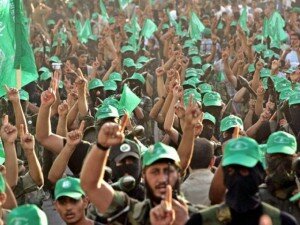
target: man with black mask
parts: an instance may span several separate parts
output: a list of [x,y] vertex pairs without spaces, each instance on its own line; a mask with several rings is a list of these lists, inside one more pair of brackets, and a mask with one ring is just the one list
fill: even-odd
[[265,185],[260,186],[260,194],[263,201],[272,205],[291,214],[300,222],[300,210],[297,204],[292,203],[288,200],[293,194],[297,187],[295,180],[295,174],[292,168],[293,162],[296,156],[297,143],[295,137],[292,135],[282,131],[278,131],[270,135],[270,136],[267,142],[267,155],[266,159],[267,165],[267,176],[265,181]]
[[290,95],[289,100],[289,108],[290,118],[289,125],[293,133],[291,134],[294,135],[297,139],[298,147],[297,152],[299,152],[300,142],[299,136],[300,126],[300,91],[298,90],[296,90]]
[[242,137],[240,138],[230,140],[225,147],[222,167],[224,174],[224,184],[228,190],[226,194],[225,203],[223,204],[214,206],[202,211],[198,214],[193,215],[187,223],[187,225],[194,224],[200,225],[203,224],[209,224],[246,225],[255,225],[259,224],[260,218],[264,215],[268,215],[271,219],[273,224],[285,224],[294,225],[298,224],[294,217],[271,206],[261,201],[258,191],[259,191],[258,187],[263,181],[265,174],[259,154],[259,147],[256,141],[247,137]]
[[206,112],[205,114],[204,112],[203,123],[203,130],[200,135],[200,137],[205,138],[208,140],[211,140],[212,136],[213,138],[215,127],[216,121],[215,117],[211,115],[212,114]]
[[101,101],[105,99],[104,86],[101,80],[97,78],[93,78],[95,79],[90,80],[88,86],[89,93],[90,99],[89,109],[91,110],[93,116],[96,112],[95,107],[99,106],[101,103]]

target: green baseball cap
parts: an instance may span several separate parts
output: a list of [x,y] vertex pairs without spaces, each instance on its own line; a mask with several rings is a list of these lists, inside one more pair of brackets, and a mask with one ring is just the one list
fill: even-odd
[[124,45],[126,46],[122,46],[121,51],[120,49],[121,53],[132,51],[130,52],[135,52],[135,48],[134,50],[133,46],[129,45]]
[[122,81],[122,75],[121,74],[117,72],[114,72],[109,75],[109,80],[118,81]]
[[140,56],[137,60],[137,63],[141,63],[142,64],[147,63],[150,59],[148,57],[144,56]]
[[136,65],[133,59],[129,58],[125,58],[123,61],[123,66],[126,67],[136,67]]
[[203,98],[203,104],[206,106],[221,106],[222,104],[222,100],[220,94],[217,92],[212,91],[210,92],[205,93],[205,94]]
[[179,156],[177,152],[174,148],[164,144],[160,142],[157,142],[146,151],[143,156],[143,168],[144,168],[153,164],[159,160],[164,159],[169,159],[174,161],[176,163],[175,164],[179,165],[180,161],[180,160]]
[[43,72],[42,72],[40,76],[40,80],[43,81],[50,79],[52,77],[52,73],[48,70],[47,70]]
[[291,88],[286,88],[288,89],[285,89],[280,92],[279,99],[281,101],[288,100],[290,96],[293,91]]
[[196,69],[198,76],[200,76],[200,77],[204,75],[204,71],[201,69]]
[[205,28],[202,33],[204,36],[208,36],[211,35],[211,29],[209,28]]
[[195,70],[189,70],[185,72],[185,78],[190,79],[188,78],[194,77],[198,77],[196,70],[193,68],[191,68]]
[[88,84],[88,90],[90,90],[100,87],[104,87],[103,83],[100,79],[96,78],[95,78],[91,80],[90,81]]
[[134,73],[130,78],[127,79],[130,80],[137,80],[141,82],[143,84],[145,84],[145,79],[142,74],[138,73]]
[[116,107],[109,105],[104,105],[99,108],[98,109],[95,115],[96,120],[100,120],[102,119],[119,117],[118,111]]
[[205,112],[204,115],[203,120],[208,120],[212,122],[214,124],[216,124],[216,120],[214,116],[207,112]]
[[182,85],[184,87],[189,86],[193,88],[197,88],[196,87],[194,80],[193,81],[190,77],[190,79],[185,80]]
[[195,65],[201,65],[202,64],[202,60],[200,56],[193,56],[192,59],[192,64]]
[[222,164],[223,168],[224,166],[233,165],[239,165],[244,166],[250,168],[254,167],[258,162],[261,162],[258,143],[253,139],[248,137],[239,137],[241,138],[233,139],[229,140],[227,144],[225,146],[223,159]]
[[291,82],[289,80],[285,79],[284,79],[280,81],[275,84],[275,87],[276,91],[281,92],[282,90],[290,88],[291,90]]
[[80,185],[80,179],[71,177],[68,177],[60,179],[56,182],[54,193],[55,197],[55,200],[59,199],[61,197],[70,197],[70,198],[78,200],[84,196],[85,194]]
[[55,56],[50,57],[49,61],[56,63],[61,63],[61,61],[58,57],[54,55]]
[[117,89],[117,85],[115,81],[111,80],[108,80],[104,82],[104,90],[107,91],[116,91]]
[[204,83],[200,83],[202,84],[199,84],[198,88],[200,89],[200,93],[203,94],[210,92],[212,92],[212,86],[210,84]]
[[250,64],[248,67],[248,73],[252,73],[255,72],[255,68],[254,64]]
[[263,78],[271,76],[271,70],[267,68],[262,68],[260,72],[260,77]]
[[1,138],[0,139],[0,166],[1,164],[2,166],[5,161],[6,156],[5,153],[3,144]]
[[109,97],[104,99],[102,104],[103,106],[105,105],[109,106],[108,105],[114,106],[113,107],[117,108],[119,104],[119,102],[116,98],[112,97]]
[[50,19],[51,20],[47,20],[47,26],[51,25],[55,25],[56,24],[54,20]]
[[263,50],[263,54],[264,58],[272,58],[274,55],[275,54],[274,51],[273,51],[269,49],[268,49],[264,51]]
[[162,30],[167,29],[169,29],[170,25],[169,27],[169,24],[165,23],[162,25]]
[[206,72],[208,68],[212,68],[212,64],[208,63],[204,64],[202,67],[202,71],[203,69],[204,73]]
[[300,104],[300,91],[296,91],[294,90],[291,94],[289,98],[289,106],[297,104]]
[[35,205],[31,204],[26,204],[15,208],[9,213],[6,219],[6,225],[48,225],[48,222],[46,214],[40,209]]
[[189,46],[188,54],[189,56],[194,55],[198,55],[199,53],[198,48],[195,46],[191,46],[190,48]]
[[243,124],[243,122],[241,118],[237,116],[233,115],[230,115],[226,117],[221,120],[220,127],[220,131],[223,132],[231,128],[238,127],[242,130],[244,129]]
[[201,94],[197,92],[197,90],[192,88],[190,89],[185,90],[183,98],[184,102],[184,105],[187,106],[189,102],[190,96],[191,95],[195,96],[194,97],[194,100],[200,103],[201,103]]
[[22,89],[19,90],[20,100],[27,101],[29,100],[29,93]]
[[285,73],[290,74],[294,73],[297,69],[296,67],[290,67],[289,69],[285,71]]
[[43,72],[48,71],[50,70],[46,67],[42,67],[37,71],[39,72]]
[[296,138],[292,135],[286,132],[282,131],[278,131],[276,132],[271,134],[268,139],[267,144],[267,152],[268,154],[281,153],[289,155],[293,155],[296,151],[297,149],[297,145]]

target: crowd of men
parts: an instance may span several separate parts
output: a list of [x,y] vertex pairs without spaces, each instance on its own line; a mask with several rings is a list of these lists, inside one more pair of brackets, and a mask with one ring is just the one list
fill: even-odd
[[29,34],[39,78],[18,90],[14,87],[5,86],[6,94],[0,98],[0,138],[0,224],[13,225],[101,225],[105,224],[144,225],[222,224],[231,225],[297,225],[300,220],[300,1],[220,0],[216,1],[202,0],[134,0],[130,1],[98,0],[87,1],[37,0],[24,0],[24,9],[29,20]]

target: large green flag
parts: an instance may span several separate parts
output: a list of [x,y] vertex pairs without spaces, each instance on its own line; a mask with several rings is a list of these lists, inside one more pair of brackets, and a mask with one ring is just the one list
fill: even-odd
[[145,20],[144,25],[141,32],[141,36],[144,36],[146,38],[150,38],[153,34],[153,33],[157,31],[158,28],[157,27],[155,23],[150,19],[146,19],[146,22]]
[[17,87],[16,70],[21,68],[21,87],[37,79],[38,77],[33,53],[28,41],[28,34],[25,23],[26,21],[23,11],[23,6],[21,0],[0,0],[0,96],[5,95],[5,91],[3,85],[6,85],[10,87]]
[[129,88],[126,83],[123,87],[123,89],[120,100],[119,101],[119,105],[123,107],[129,114],[133,112],[136,107],[140,104],[141,100],[134,92],[132,92],[130,88]]
[[118,0],[120,8],[120,9],[124,10],[128,5],[131,1],[132,3],[132,0]]
[[248,35],[249,35],[250,31],[248,28],[247,23],[248,17],[247,13],[247,9],[248,8],[244,7],[240,17],[238,21],[239,24],[243,31]]
[[189,31],[190,37],[194,40],[200,40],[202,35],[201,33],[204,31],[205,27],[198,17],[193,11],[191,14],[191,16],[189,22]]
[[108,14],[106,10],[106,8],[102,0],[100,0],[99,3],[101,11],[101,14],[104,20],[105,19],[107,22],[109,19],[109,18]]

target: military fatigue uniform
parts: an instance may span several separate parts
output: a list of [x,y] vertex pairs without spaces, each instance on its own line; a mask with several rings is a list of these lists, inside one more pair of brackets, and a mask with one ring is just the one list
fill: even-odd
[[[143,201],[139,201],[135,199],[129,197],[125,192],[115,191],[115,193],[111,204],[107,210],[104,214],[99,213],[97,209],[92,205],[88,210],[88,217],[93,220],[95,220],[97,216],[101,218],[107,218],[105,223],[109,224],[118,225],[151,225],[149,216],[151,208],[153,207],[151,203],[150,199],[146,199]],[[205,207],[199,206],[193,206],[190,204],[188,204],[188,210],[190,215],[197,213]]]

